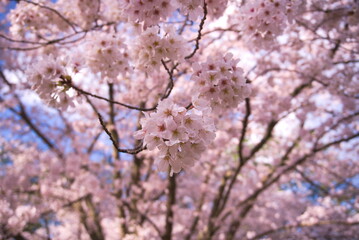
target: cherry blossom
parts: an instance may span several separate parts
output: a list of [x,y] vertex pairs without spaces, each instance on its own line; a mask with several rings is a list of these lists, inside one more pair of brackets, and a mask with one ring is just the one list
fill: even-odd
[[228,108],[234,108],[242,101],[251,94],[251,89],[249,84],[247,84],[243,76],[243,70],[237,66],[239,59],[233,59],[233,55],[229,53],[223,57],[209,58],[205,63],[199,64],[194,64],[193,69],[194,73],[191,78],[195,83],[194,93],[196,94],[195,98],[202,98],[210,102],[211,106],[215,112],[221,112]]
[[135,65],[137,69],[144,71],[151,72],[155,70],[158,71],[161,66],[162,66],[161,61],[162,60],[183,61],[185,56],[189,52],[188,47],[183,38],[175,33],[172,29],[165,29],[168,30],[162,38],[159,34],[159,29],[156,27],[151,27],[142,33],[138,38],[138,42],[134,46],[132,50],[132,58],[136,60]]
[[32,87],[39,96],[42,99],[51,106],[57,107],[61,109],[65,109],[70,106],[74,106],[74,93],[69,91],[71,87],[72,78],[69,74],[66,68],[66,63],[60,59],[55,60],[53,56],[48,56],[33,65],[31,69],[29,69],[28,74],[28,78],[30,83],[32,83]]
[[202,153],[215,137],[215,130],[214,123],[204,119],[207,117],[205,113],[195,108],[189,110],[174,103],[171,100],[167,99],[160,102],[155,113],[146,114],[145,118],[141,120],[142,129],[137,132],[135,136],[136,138],[144,140],[144,144],[150,150],[158,149],[159,160],[157,161],[158,169],[161,171],[168,171],[168,167],[170,166],[173,173],[177,173],[183,168],[185,169],[194,165],[195,162],[198,161]]
[[87,60],[86,64],[92,71],[96,73],[100,73],[104,80],[111,82],[119,81],[122,77],[126,76],[131,70],[129,62],[129,53],[127,49],[127,45],[124,43],[124,39],[122,39],[113,34],[109,33],[99,33],[94,33],[91,40],[90,38],[85,49],[87,54],[86,59]]
[[[264,1],[259,0],[257,1],[252,1],[240,9],[240,15],[241,27],[249,41],[254,40],[254,44],[258,46],[262,44],[263,40],[273,42],[274,38],[278,35],[282,34],[286,27],[288,22],[292,22],[299,10],[301,1],[282,0]],[[263,45],[268,47],[270,45]]]
[[359,3],[355,0],[254,0],[248,1],[208,0],[75,0],[71,1],[19,0],[0,0],[1,23],[0,34],[0,239],[18,239],[141,240],[149,239],[160,240],[339,239],[346,240],[359,239],[358,147],[359,143],[359,61]]

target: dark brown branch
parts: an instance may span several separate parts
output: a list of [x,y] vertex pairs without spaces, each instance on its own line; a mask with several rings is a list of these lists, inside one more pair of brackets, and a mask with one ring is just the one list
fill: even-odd
[[325,144],[320,147],[316,148],[312,151],[317,152],[318,152],[326,149],[333,145],[334,145],[338,144],[342,142],[346,142],[358,137],[359,137],[359,133],[357,133],[355,134],[345,138],[339,139],[335,141]]
[[317,189],[318,189],[327,195],[331,194],[330,193],[327,189],[320,185],[316,183],[308,176],[303,172],[301,171],[297,168],[295,168],[295,171],[300,174],[300,175],[303,179],[304,180]]
[[140,145],[133,149],[122,149],[117,146],[117,142],[116,141],[113,137],[110,131],[106,126],[105,122],[103,120],[102,116],[99,112],[94,105],[86,95],[86,97],[87,101],[90,105],[94,111],[97,115],[100,123],[103,129],[109,137],[113,145],[117,150],[117,151],[130,154],[136,154],[144,150],[145,148],[142,143],[142,141]]
[[[187,25],[188,26],[193,25],[193,21],[189,21],[189,17],[188,14],[183,22],[182,26],[181,27],[178,31],[178,34],[181,35],[182,35],[182,34],[184,31]],[[191,23],[188,23],[189,22]]]
[[[145,214],[140,212],[140,211],[136,209],[137,213],[145,220],[155,229],[159,236],[163,235],[162,234],[161,231],[154,221]],[[135,210],[131,208],[130,204],[124,201],[123,200],[123,205],[129,209],[130,211],[134,211]]]
[[13,84],[10,83],[7,79],[2,70],[0,68],[0,76],[1,78],[4,82],[9,88],[10,90],[13,89]]
[[246,132],[248,125],[248,120],[251,114],[250,100],[248,97],[246,100],[245,98],[246,108],[246,114],[243,120],[243,123],[241,135],[239,143],[238,151],[239,157],[239,162],[237,167],[233,174],[232,174],[230,182],[227,188],[228,189],[222,189],[224,190],[224,194],[223,198],[221,193],[220,201],[216,204],[218,204],[217,208],[217,212],[215,216],[217,216],[222,212],[225,207],[230,195],[232,189],[239,173],[245,164],[246,162],[243,156],[243,143],[245,138]]
[[189,59],[193,57],[199,48],[199,42],[202,36],[201,30],[202,32],[203,28],[207,15],[208,11],[207,10],[207,4],[205,0],[204,0],[203,11],[204,11],[204,15],[201,21],[199,26],[198,35],[196,39],[196,42],[195,47],[193,51],[190,55],[186,56],[185,59]]
[[359,222],[350,222],[340,221],[332,220],[334,221],[329,220],[327,221],[322,221],[315,223],[308,224],[304,223],[299,223],[299,224],[283,226],[278,228],[269,230],[264,232],[257,235],[253,238],[251,238],[252,240],[256,239],[260,239],[267,236],[275,233],[278,232],[290,230],[295,228],[312,227],[322,226],[329,225],[333,225],[352,226],[359,225]]
[[[207,191],[203,191],[200,198],[199,202],[196,209],[196,214],[189,229],[190,229],[187,234],[185,238],[185,240],[190,240],[192,235],[194,235],[200,219],[200,213],[202,209],[203,204],[205,203],[205,199],[207,194]],[[204,181],[203,180],[203,184],[208,185],[211,175],[215,166],[216,165],[212,164],[210,170],[207,174]]]
[[252,158],[267,142],[270,138],[271,138],[272,134],[274,128],[278,122],[279,121],[273,120],[271,121],[270,121],[267,127],[266,133],[265,134],[261,141],[252,149],[249,156],[244,158],[246,158],[246,161]]
[[46,233],[46,240],[51,240],[51,236],[50,238],[51,234],[51,231],[49,227],[49,222],[47,218],[45,216],[44,220]]
[[313,81],[315,81],[313,80],[315,79],[311,80],[308,82],[302,84],[295,88],[293,92],[290,94],[292,98],[296,97],[297,96],[306,88],[311,86]]
[[[29,51],[38,49],[42,47],[57,43],[63,45],[73,43],[78,41],[86,37],[87,33],[90,31],[102,28],[102,27],[107,26],[113,25],[116,23],[112,22],[108,22],[100,25],[94,26],[93,28],[76,32],[62,37],[51,40],[47,40],[43,42],[37,41],[21,40],[13,39],[5,35],[1,34],[0,33],[0,38],[2,38],[10,42],[37,45],[39,46],[29,47],[0,47],[0,49],[6,49],[18,51]],[[81,36],[75,39],[64,41],[65,40],[73,37],[80,34],[82,34]]]
[[56,149],[55,145],[38,129],[32,122],[25,109],[25,108],[21,102],[19,101],[20,110],[19,114],[18,112],[16,112],[19,116],[23,117],[22,118],[27,124],[36,134],[50,149]]
[[13,236],[13,239],[18,240],[27,240],[27,238],[26,238],[20,233],[16,234],[18,235]]
[[350,60],[344,61],[338,61],[332,63],[334,64],[345,64],[354,63],[358,63],[359,61],[359,59],[354,59]]
[[348,137],[337,140],[326,144],[320,148],[312,149],[311,153],[306,154],[300,158],[295,162],[284,170],[276,175],[274,178],[267,180],[265,184],[244,200],[238,204],[237,204],[236,208],[243,207],[239,215],[239,217],[234,219],[231,223],[228,231],[226,235],[226,239],[230,240],[235,238],[235,234],[242,222],[242,221],[252,208],[254,206],[255,202],[259,195],[280,179],[283,175],[295,169],[296,167],[304,162],[311,157],[313,157],[316,153],[324,150],[334,145],[339,144],[343,142],[347,142],[358,137],[359,137],[359,132]]
[[[240,213],[240,218],[233,221],[231,224],[227,233],[227,239],[232,239],[235,235],[235,233],[237,229],[240,225],[241,224],[241,220],[239,219],[243,219],[251,209],[254,205],[255,201],[261,192],[262,192],[267,188],[261,188],[255,192],[249,197],[241,202],[237,207],[243,206],[243,205],[247,204]],[[285,162],[288,158],[291,152],[292,152],[300,138],[299,136],[286,151],[282,157],[281,158],[279,165],[272,169],[272,170],[267,176],[263,178],[262,183],[264,187],[268,181],[269,181],[276,171],[278,167],[279,167],[283,166]],[[222,218],[223,222],[230,214],[230,212],[229,212],[223,216]]]
[[152,111],[156,109],[157,107],[157,105],[151,108],[144,108],[132,106],[127,104],[112,100],[106,98],[101,96],[96,95],[81,89],[76,86],[72,84],[70,86],[78,92],[85,95],[89,96],[106,101],[110,103],[116,104],[130,109],[141,111]]
[[166,64],[165,61],[161,60],[162,63],[165,69],[169,76],[169,82],[166,88],[165,93],[161,98],[161,100],[168,98],[173,89],[174,85],[174,79],[173,74],[175,69],[178,65],[178,63],[173,66],[170,70]]
[[251,99],[247,98],[245,99],[246,113],[246,114],[243,120],[242,124],[242,128],[241,135],[238,148],[238,152],[240,165],[243,165],[245,161],[243,157],[243,143],[245,138],[246,132],[248,125],[249,116],[251,115],[251,111],[250,100]]
[[93,222],[93,224],[91,224],[91,228],[92,236],[96,236],[92,239],[95,240],[103,240],[105,239],[102,228],[101,223],[101,217],[100,219],[99,213],[96,209],[92,200],[92,195],[88,196],[90,197],[84,199],[87,206],[87,211],[88,215]]
[[[90,195],[92,194],[87,194],[79,198],[69,202],[61,206],[60,209],[67,208],[72,206],[76,203],[80,202],[92,196]],[[54,210],[48,210],[43,212],[39,215],[41,216],[45,216],[49,214],[54,212]]]
[[[102,227],[98,228],[98,224],[95,216],[94,209],[93,209],[88,201],[91,201],[91,199],[84,199],[86,200],[86,204],[89,209],[85,210],[83,206],[79,203],[76,203],[77,210],[79,211],[80,215],[80,220],[84,227],[90,237],[91,240],[104,240],[104,236],[101,228]],[[89,215],[86,214],[89,213]]]
[[19,43],[32,44],[38,45],[41,44],[37,41],[35,41],[21,40],[13,39],[5,35],[0,33],[0,38],[2,38],[8,41],[13,42]]
[[[223,35],[223,33],[228,32],[233,32],[238,34],[242,31],[238,29],[233,28],[235,27],[239,24],[232,24],[232,25],[226,28],[217,27],[217,28],[210,30],[201,34],[202,37],[209,34],[216,32],[221,32],[222,37]],[[197,38],[194,38],[189,41],[189,42],[196,41]]]
[[[120,158],[120,152],[116,150],[119,148],[120,143],[120,139],[118,133],[116,129],[115,116],[116,115],[115,111],[115,107],[113,103],[111,102],[109,102],[110,111],[109,112],[110,122],[109,120],[110,128],[110,133],[114,140],[114,144],[118,147],[114,148],[113,149],[113,158],[119,160]],[[112,83],[110,83],[108,84],[109,90],[109,100],[112,101],[113,101],[114,97],[114,87]]]
[[36,6],[40,6],[38,7],[46,9],[52,12],[62,19],[64,21],[72,28],[75,33],[77,33],[77,31],[74,24],[68,19],[64,17],[61,13],[54,9],[42,4],[34,2],[27,0],[17,0],[19,1],[28,2],[26,3],[32,4]]
[[19,102],[20,110],[20,112],[17,111],[13,108],[9,108],[9,110],[22,118],[25,122],[34,132],[48,147],[52,150],[61,158],[64,156],[62,154],[57,148],[45,135],[38,127],[34,125],[27,113],[25,109],[25,108],[21,102]]
[[218,188],[216,197],[215,198],[213,202],[213,206],[209,217],[206,229],[199,235],[199,239],[203,240],[210,239],[212,238],[218,228],[216,227],[214,221],[213,223],[213,219],[217,217],[219,215],[220,211],[219,212],[220,203],[222,199],[229,176],[226,172],[221,179],[221,183]]
[[359,115],[359,112],[355,112],[351,114],[344,117],[340,119],[335,123],[327,129],[322,133],[321,134],[319,138],[317,138],[316,142],[315,140],[314,146],[316,147],[321,139],[325,136],[326,136],[327,133],[337,128],[342,123],[349,120],[350,119],[355,117]]
[[357,188],[352,182],[335,172],[330,169],[327,168],[329,167],[324,166],[321,164],[317,162],[313,161],[313,164],[323,169],[331,175],[348,185],[355,189]]
[[239,173],[245,164],[246,162],[243,156],[243,144],[245,137],[248,124],[248,119],[251,114],[250,99],[246,98],[246,114],[243,120],[243,125],[241,135],[238,152],[239,154],[239,162],[237,167],[234,173],[231,178],[231,180],[223,198],[220,205],[219,209],[220,213],[225,207],[230,194]]
[[[60,151],[46,136],[31,120],[31,119],[27,112],[25,107],[16,93],[13,94],[18,102],[20,109],[20,111],[16,111],[14,108],[10,107],[9,108],[10,111],[22,118],[22,119],[45,144],[52,150],[61,158],[63,157],[62,153]],[[8,81],[6,77],[3,73],[4,72],[0,71],[0,77],[2,78],[6,85],[8,85],[10,89],[12,88],[12,84]]]
[[168,192],[167,197],[166,212],[165,227],[165,231],[162,237],[162,240],[171,240],[172,238],[172,232],[174,220],[174,213],[172,207],[175,205],[176,201],[176,175],[170,176],[170,174],[168,174],[168,189],[167,187]]
[[91,154],[96,143],[101,135],[102,131],[100,131],[94,138],[91,143],[89,147],[88,147],[86,152],[89,154]]

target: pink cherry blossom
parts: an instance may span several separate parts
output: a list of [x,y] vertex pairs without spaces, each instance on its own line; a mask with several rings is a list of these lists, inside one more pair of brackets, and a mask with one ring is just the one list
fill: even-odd
[[119,240],[163,240],[336,239],[347,240],[358,239],[359,225],[358,151],[359,141],[359,4],[357,0],[253,0],[249,1],[207,0],[56,0],[0,0],[1,23],[0,34],[0,239],[9,240]]

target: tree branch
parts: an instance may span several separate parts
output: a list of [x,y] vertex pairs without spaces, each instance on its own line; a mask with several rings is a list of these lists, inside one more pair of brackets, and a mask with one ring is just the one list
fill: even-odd
[[207,5],[206,0],[204,0],[203,11],[204,11],[204,15],[201,21],[199,26],[198,35],[196,39],[196,42],[195,47],[192,53],[185,57],[185,59],[189,59],[193,57],[199,48],[199,42],[202,36],[202,34],[201,32],[203,29],[204,24],[208,13],[207,9]]
[[152,111],[156,109],[157,107],[157,105],[151,108],[144,108],[132,106],[127,104],[112,100],[106,98],[101,96],[96,95],[81,89],[76,86],[72,84],[70,86],[78,92],[85,95],[89,96],[106,101],[110,103],[116,104],[130,109],[141,111]]
[[86,95],[86,97],[87,101],[90,105],[94,111],[97,115],[100,123],[103,129],[109,137],[113,145],[116,149],[117,151],[130,154],[136,154],[144,150],[145,148],[142,143],[138,146],[133,149],[122,149],[117,146],[117,142],[116,141],[113,137],[110,131],[106,126],[106,125],[103,120],[102,116],[99,112],[94,105]]
[[283,231],[287,231],[296,228],[300,228],[307,227],[305,228],[313,227],[329,225],[335,225],[352,226],[359,225],[359,222],[352,222],[340,221],[332,220],[334,221],[327,220],[329,221],[322,221],[315,223],[309,224],[311,223],[299,223],[299,224],[283,226],[278,228],[269,230],[259,234],[252,238],[251,239],[251,240],[260,239],[269,235],[279,232]]
[[174,217],[174,213],[172,208],[174,204],[175,206],[176,200],[176,175],[170,176],[170,174],[168,174],[168,186],[167,188],[168,192],[167,196],[166,213],[165,227],[165,231],[162,237],[162,240],[171,240],[172,238],[172,233]]
[[46,9],[52,12],[62,19],[65,22],[72,28],[75,33],[77,33],[77,31],[74,24],[68,19],[64,17],[61,13],[54,9],[42,4],[30,1],[31,0],[18,0],[16,1],[21,1],[26,2],[30,4],[32,4],[36,6],[40,6],[38,7]]

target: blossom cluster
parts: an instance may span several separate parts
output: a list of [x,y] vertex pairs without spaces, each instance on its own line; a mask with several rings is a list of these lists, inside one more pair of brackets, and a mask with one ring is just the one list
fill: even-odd
[[206,62],[201,64],[195,63],[193,66],[194,73],[191,78],[191,79],[195,81],[195,85],[193,89],[194,95],[194,99],[203,99],[209,102],[214,112],[220,113],[226,109],[230,108],[234,108],[243,100],[250,95],[251,91],[250,85],[245,80],[243,76],[243,70],[236,66],[240,59],[233,59],[233,54],[227,53],[224,57],[208,58]]
[[17,4],[15,9],[12,9],[8,15],[8,18],[11,23],[10,33],[15,37],[23,38],[28,31],[36,32],[44,35],[50,33],[67,30],[65,29],[68,28],[68,24],[52,11],[50,11],[42,6],[53,7],[46,1],[42,0],[33,2],[37,4],[30,4],[22,1]]
[[215,137],[215,127],[212,119],[207,116],[208,111],[202,109],[198,106],[189,110],[176,104],[168,98],[160,102],[156,112],[148,114],[141,121],[142,129],[135,133],[136,139],[143,139],[145,144],[149,150],[159,149],[157,166],[160,171],[167,171],[169,166],[171,167],[171,172],[177,173],[183,168],[185,169],[194,165],[195,161],[199,159],[201,155]]
[[95,20],[99,18],[100,4],[101,1],[95,0],[75,0],[69,1],[65,0],[61,0],[57,2],[57,8],[62,9],[63,9],[63,15],[69,19],[70,19],[78,24],[83,28],[86,29],[90,27]]
[[203,0],[176,0],[178,1],[178,5],[182,14],[187,15],[188,15],[189,19],[195,21],[199,16],[203,15],[203,10],[202,8],[203,4]]
[[161,20],[165,19],[172,14],[172,12],[176,9],[172,2],[174,1],[164,0],[141,1],[135,0],[129,0],[127,4],[124,7],[124,12],[127,16],[129,21],[134,22],[144,22],[144,27],[152,26],[158,24]]
[[283,33],[284,30],[287,25],[287,22],[292,22],[294,17],[298,10],[299,5],[301,1],[293,0],[273,0],[269,1],[261,0],[254,0],[256,1],[251,1],[244,5],[240,10],[240,16],[241,28],[243,32],[243,36],[250,39],[255,39],[254,43],[261,44],[265,41],[270,42],[277,36]]
[[[145,28],[156,25],[162,20],[164,20],[169,17],[173,14],[174,10],[179,9],[182,15],[187,15],[190,20],[195,21],[201,16],[203,15],[204,11],[203,7],[205,2],[202,0],[177,0],[173,1],[165,0],[138,1],[134,0],[128,0],[124,7],[123,15],[127,16],[127,19],[131,22],[143,22]],[[208,9],[208,13],[216,18],[220,17],[223,13],[227,6],[228,0],[207,0]]]
[[103,79],[110,81],[115,81],[119,75],[126,75],[130,71],[129,58],[129,54],[127,48],[127,46],[122,38],[120,38],[113,34],[104,32],[98,33],[92,35],[87,44],[86,55],[87,55],[86,60],[88,66],[92,71],[96,73],[100,72]]
[[12,209],[10,203],[4,199],[0,199],[0,221],[1,223],[5,223],[2,227],[10,232],[15,234],[21,232],[21,231],[25,226],[28,222],[36,218],[37,216],[37,212],[35,207],[34,206],[30,206],[22,205],[16,207],[16,209]]
[[[202,16],[204,12],[203,5],[204,7],[204,1],[202,0],[177,0],[177,6],[180,10],[180,12],[184,15],[188,15],[188,18],[193,21],[196,21],[198,17]],[[229,0],[207,0],[206,2],[207,6],[207,10],[209,15],[215,18],[218,18],[223,15],[223,13],[227,7],[228,1]]]
[[52,56],[46,56],[40,61],[35,63],[27,72],[28,80],[32,85],[32,88],[39,96],[44,102],[53,107],[59,108],[63,110],[66,110],[68,106],[73,106],[74,95],[70,93],[71,83],[72,79],[68,72],[66,68],[68,63],[64,60],[60,59],[56,59]]
[[162,38],[158,33],[158,27],[151,27],[146,30],[138,37],[137,44],[135,44],[132,50],[133,59],[137,59],[135,65],[138,70],[142,70],[147,72],[151,72],[154,70],[159,70],[161,64],[161,60],[166,60],[179,61],[183,60],[187,53],[189,53],[189,49],[187,44],[184,38],[179,35],[175,33],[174,29],[170,28],[166,28],[166,33]]
[[222,16],[227,7],[228,1],[229,0],[206,0],[206,2],[208,6],[208,14],[213,17],[216,18],[218,18]]

